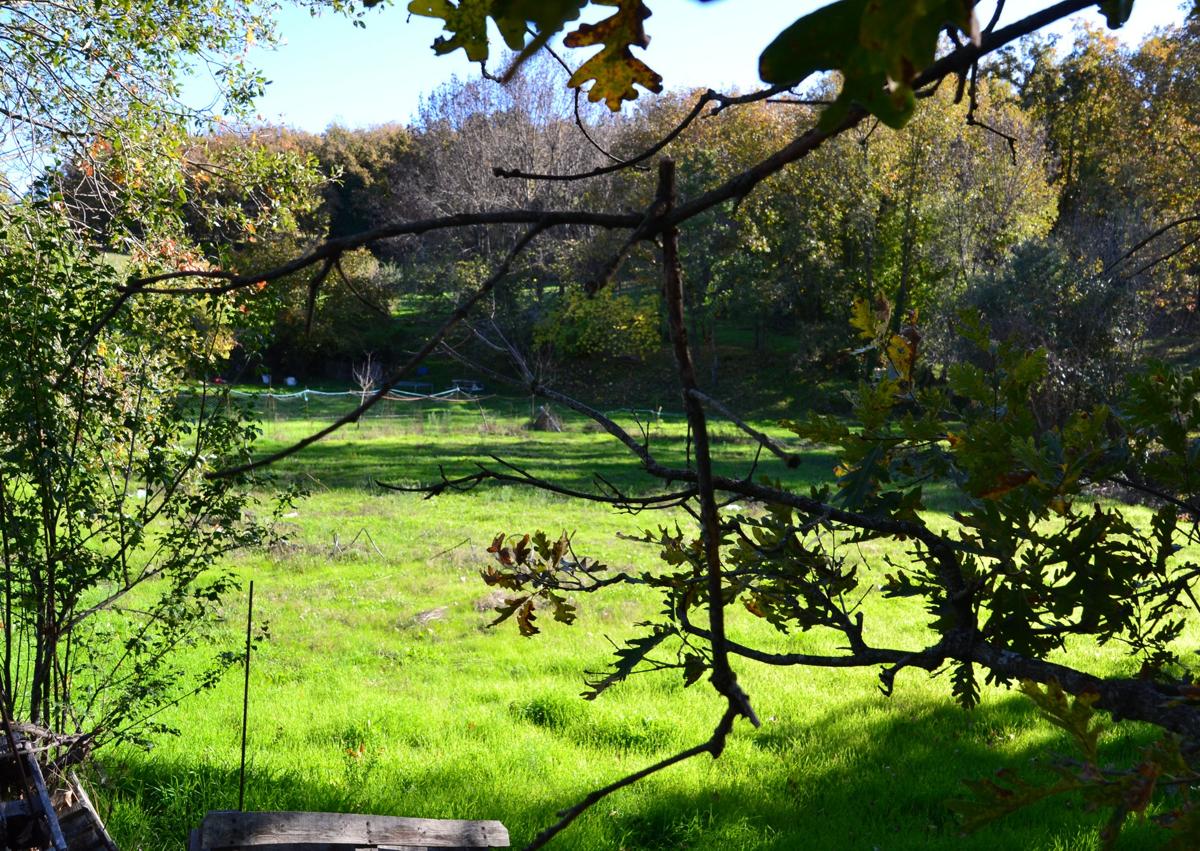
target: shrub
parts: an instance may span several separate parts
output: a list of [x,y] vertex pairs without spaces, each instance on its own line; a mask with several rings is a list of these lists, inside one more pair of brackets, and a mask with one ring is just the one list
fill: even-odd
[[655,295],[636,297],[626,294],[616,295],[608,288],[590,297],[576,290],[570,291],[553,311],[534,328],[535,345],[551,347],[562,355],[577,358],[610,358],[629,357],[643,360],[659,348],[661,341],[659,317],[659,298]]

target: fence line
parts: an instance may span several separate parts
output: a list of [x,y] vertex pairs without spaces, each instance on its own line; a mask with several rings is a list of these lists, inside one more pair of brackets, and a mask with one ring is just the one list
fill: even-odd
[[[371,395],[371,391],[364,392],[355,390],[337,391],[324,391],[306,388],[292,392],[258,391],[248,391],[231,388],[224,388],[229,395],[254,400],[277,402],[301,401],[308,402],[310,398],[362,397]],[[497,398],[497,394],[473,395],[456,387],[434,393],[419,393],[402,390],[393,390],[383,396],[383,401],[402,402],[428,401],[466,403],[484,401]],[[603,411],[603,415],[611,417],[623,414],[654,420],[686,418],[686,413],[679,411],[666,411],[661,408],[639,408],[623,407]],[[195,390],[181,390],[179,395],[197,396],[202,394]],[[521,401],[521,396],[499,397],[514,402]]]
[[[277,393],[272,391],[254,392],[231,389],[227,392],[233,395],[257,399],[281,400],[300,399],[307,401],[310,396],[323,397],[361,397],[373,395],[373,391],[323,391],[308,389],[287,393]],[[475,401],[490,398],[490,396],[474,395],[455,387],[445,391],[424,394],[400,390],[393,390],[383,396],[384,400],[397,401],[408,401],[426,399],[430,400]]]

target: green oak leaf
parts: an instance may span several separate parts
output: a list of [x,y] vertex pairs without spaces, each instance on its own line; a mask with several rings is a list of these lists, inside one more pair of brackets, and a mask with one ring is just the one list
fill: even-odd
[[760,55],[760,76],[766,82],[774,84],[798,83],[817,71],[830,70],[842,67],[856,44],[862,17],[868,0],[841,0],[823,7],[799,19],[782,32]]
[[817,71],[840,71],[844,82],[836,102],[822,114],[822,126],[827,129],[841,121],[852,103],[857,103],[894,129],[904,126],[916,106],[912,84],[917,75],[934,61],[940,32],[951,24],[977,41],[978,33],[971,0],[839,0],[797,20],[775,39],[760,56],[760,77],[772,85],[795,85]]
[[595,102],[603,100],[612,111],[619,111],[623,101],[637,99],[636,84],[654,93],[662,91],[662,77],[631,53],[632,46],[645,47],[649,44],[642,22],[652,14],[640,0],[596,0],[598,5],[614,6],[618,9],[613,15],[595,24],[583,24],[565,37],[564,44],[572,48],[604,45],[602,49],[577,69],[568,81],[569,86],[579,88],[590,80],[593,84],[588,91],[588,99]]
[[511,63],[503,78],[505,83],[527,59],[545,46],[551,38],[562,30],[566,22],[577,18],[581,10],[590,0],[492,0],[494,5],[493,17],[529,22],[532,26],[533,36]]
[[494,20],[506,45],[511,49],[522,51],[522,58],[528,55],[526,36],[532,26],[535,33],[534,42],[540,47],[552,35],[561,30],[566,21],[576,18],[587,0],[458,0],[457,4],[450,0],[412,0],[407,7],[409,12],[419,16],[441,19],[449,36],[440,36],[433,43],[433,50],[440,55],[462,48],[470,61],[485,62],[489,55],[487,18]]
[[[460,48],[464,50],[469,60],[477,62],[485,61],[488,56],[487,18],[492,6],[491,0],[459,0],[457,5],[447,0],[412,0],[408,6],[408,12],[422,17],[441,18],[444,22],[444,28],[451,36],[439,36],[432,45],[434,51],[441,56]],[[522,30],[519,46],[523,46],[524,34]],[[507,41],[508,33],[502,32]]]
[[576,19],[587,0],[492,0],[494,17],[518,20],[532,24],[534,29],[540,33],[552,33],[561,30],[565,22]]
[[616,651],[616,659],[608,673],[591,673],[591,679],[584,679],[588,690],[581,693],[582,697],[588,700],[594,700],[604,691],[631,676],[636,667],[646,659],[648,655],[674,633],[667,624],[644,624],[638,624],[644,626],[649,625],[653,627],[649,634],[632,638],[626,641],[624,646]]

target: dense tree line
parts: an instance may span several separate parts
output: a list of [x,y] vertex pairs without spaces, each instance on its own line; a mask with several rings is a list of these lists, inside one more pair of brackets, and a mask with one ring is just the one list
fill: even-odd
[[[1112,381],[1137,356],[1150,328],[1160,335],[1190,324],[1200,303],[1195,221],[1198,36],[1200,25],[1193,19],[1129,49],[1097,29],[1078,29],[1069,48],[1036,36],[992,59],[968,85],[941,87],[902,131],[873,122],[838,138],[737,206],[706,213],[704,243],[684,246],[685,296],[695,335],[713,345],[716,325],[740,329],[760,351],[771,334],[803,339],[796,366],[833,365],[850,341],[846,320],[856,299],[894,304],[898,318],[914,313],[933,350],[950,356],[952,317],[964,306],[978,307],[999,331],[1050,349],[1055,384],[1064,392]],[[635,167],[574,181],[534,179],[541,175],[580,175],[632,158],[671,132],[704,93],[673,91],[617,115],[572,100],[563,69],[549,56],[527,63],[507,86],[485,78],[452,81],[430,95],[413,122],[356,130],[333,126],[320,135],[269,127],[197,139],[198,162],[256,162],[262,180],[293,188],[292,197],[239,194],[239,214],[272,211],[271,227],[232,244],[208,205],[186,225],[194,240],[246,268],[294,255],[306,246],[395,221],[498,208],[584,209],[610,202],[631,209],[645,205],[653,193],[652,175]],[[264,331],[245,346],[264,348],[269,366],[304,375],[343,374],[369,351],[391,360],[405,349],[405,323],[386,320],[404,303],[453,302],[497,262],[512,228],[480,227],[380,242],[341,267],[319,294],[320,309],[309,316],[308,279],[298,275],[266,311]],[[494,311],[516,341],[559,357],[648,357],[664,339],[648,252],[624,266],[604,304],[584,309],[576,284],[603,279],[605,258],[618,246],[565,229],[540,242],[524,275],[496,294]],[[799,99],[785,96],[725,110],[716,100],[670,144],[685,194],[727,177],[784,145],[833,96],[837,81],[827,80]],[[205,166],[195,166],[191,194],[203,196]]]

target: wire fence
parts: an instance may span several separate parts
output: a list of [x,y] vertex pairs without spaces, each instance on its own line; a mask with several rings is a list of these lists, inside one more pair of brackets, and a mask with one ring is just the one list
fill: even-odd
[[[272,401],[300,401],[307,402],[312,398],[354,397],[364,401],[374,395],[374,391],[321,391],[306,388],[298,391],[281,393],[270,391],[247,391],[232,389],[228,391],[233,396]],[[478,402],[492,397],[489,395],[474,394],[459,387],[454,387],[447,390],[434,393],[421,393],[403,390],[390,390],[382,399],[389,401],[415,401]]]
[[[534,419],[543,403],[529,398],[474,392],[456,386],[439,392],[424,392],[396,389],[387,392],[365,417],[372,419],[412,418],[430,410],[446,410],[459,407],[501,418],[524,417]],[[236,388],[221,388],[233,398],[248,404],[260,415],[268,418],[323,419],[336,419],[372,397],[374,391],[300,389],[295,391],[247,390]],[[684,412],[645,407],[621,407],[604,410],[604,416],[654,422],[685,420]],[[577,417],[571,412],[555,407],[554,414],[567,420]],[[180,395],[201,396],[200,391],[189,390]]]
[[[360,420],[360,426],[375,422],[403,432],[477,430],[490,431],[529,427],[538,417],[544,403],[540,399],[469,391],[459,385],[436,393],[396,389],[385,394]],[[329,422],[346,415],[372,396],[373,391],[351,390],[324,390],[303,388],[292,391],[219,387],[206,392],[195,388],[181,391],[181,395],[199,398],[217,389],[233,403],[247,406],[263,424],[268,436],[277,435],[275,426],[286,427],[284,434],[305,422]],[[665,410],[661,407],[621,407],[603,410],[604,415],[636,431],[641,426],[677,426],[687,421],[684,412]],[[553,415],[570,429],[596,428],[590,419],[562,407],[550,405]],[[484,389],[476,384],[476,391]]]

